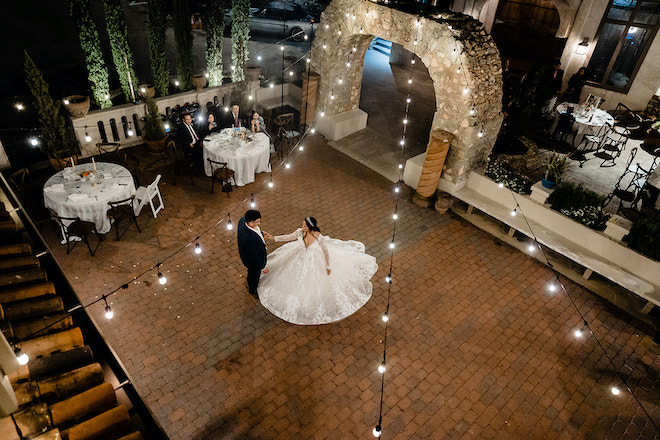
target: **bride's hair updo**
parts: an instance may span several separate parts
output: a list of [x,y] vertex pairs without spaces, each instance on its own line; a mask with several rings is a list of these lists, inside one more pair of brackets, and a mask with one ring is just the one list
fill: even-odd
[[320,228],[317,226],[317,222],[315,218],[313,217],[305,217],[305,222],[310,231],[320,232]]

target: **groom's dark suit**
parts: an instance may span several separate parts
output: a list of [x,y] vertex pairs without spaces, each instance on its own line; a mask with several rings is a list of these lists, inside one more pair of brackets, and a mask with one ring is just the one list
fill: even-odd
[[250,294],[258,298],[257,288],[262,270],[266,267],[267,257],[267,252],[265,242],[256,232],[252,230],[246,225],[245,218],[239,219],[237,237],[238,235],[238,247],[241,260],[248,270],[247,281]]

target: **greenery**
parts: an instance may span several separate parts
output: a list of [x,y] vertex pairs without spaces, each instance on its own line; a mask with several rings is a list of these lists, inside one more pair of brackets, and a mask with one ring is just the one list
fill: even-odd
[[147,25],[148,29],[149,46],[151,65],[152,81],[157,94],[161,96],[167,95],[169,90],[169,75],[165,48],[166,40],[167,18],[165,0],[148,0],[147,11],[148,9],[148,21]]
[[109,93],[109,73],[103,57],[98,32],[89,12],[89,5],[87,0],[69,0],[70,14],[74,19],[77,29],[81,46],[85,56],[86,66],[90,85],[94,102],[102,108],[107,108],[112,106]]
[[222,84],[223,67],[222,60],[222,47],[224,28],[224,11],[221,0],[208,0],[206,4],[206,9],[207,13],[206,20],[207,47],[206,52],[206,56],[208,79],[209,86],[218,86]]
[[177,77],[181,91],[186,91],[192,88],[191,78],[193,69],[193,56],[192,52],[193,44],[193,39],[191,25],[191,12],[188,4],[188,0],[173,0],[173,15],[174,31],[177,53]]
[[604,230],[610,215],[601,210],[601,206],[605,198],[590,190],[584,189],[582,184],[577,185],[570,183],[563,183],[558,185],[548,199],[552,209],[554,209],[586,226],[596,230]]
[[522,194],[530,194],[533,182],[526,176],[516,172],[511,168],[509,164],[498,158],[492,158],[488,163],[485,172],[485,176],[497,183],[501,184],[515,192]]
[[25,55],[24,65],[26,76],[27,84],[34,98],[34,106],[38,112],[38,118],[42,128],[41,136],[44,142],[44,148],[49,158],[62,158],[75,155],[79,150],[78,142],[72,127],[67,125],[64,117],[61,111],[61,106],[59,101],[54,101],[49,93],[49,87],[42,74],[26,50]]
[[114,65],[118,75],[122,90],[127,102],[134,102],[136,98],[135,92],[138,82],[136,74],[134,70],[134,63],[132,54],[127,37],[127,31],[121,6],[120,0],[104,0],[104,6],[106,23]]
[[628,235],[624,239],[628,244],[629,247],[647,256],[656,260],[660,260],[660,221],[651,219],[644,219],[634,223]]
[[249,53],[248,49],[249,33],[249,10],[250,4],[249,0],[232,0],[232,27],[231,31],[232,41],[232,63],[234,67],[232,71],[232,82],[239,82],[245,80],[245,69],[247,62]]
[[545,179],[552,182],[560,182],[561,178],[570,167],[571,163],[567,154],[560,154],[553,151],[548,153],[546,157],[546,166]]
[[163,139],[166,135],[164,125],[155,100],[147,94],[145,108],[145,115],[144,138],[145,140],[156,141]]

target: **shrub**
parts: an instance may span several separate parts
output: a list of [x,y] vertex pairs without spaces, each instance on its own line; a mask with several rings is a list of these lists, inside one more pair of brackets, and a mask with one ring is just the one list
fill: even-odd
[[628,235],[624,239],[628,244],[629,247],[647,256],[656,260],[660,260],[660,220],[644,219],[634,223]]
[[497,158],[490,160],[485,171],[485,176],[497,183],[501,183],[506,187],[520,194],[530,194],[531,192],[532,181],[527,177],[514,171],[509,165],[509,164]]
[[604,230],[610,215],[601,210],[601,205],[605,198],[590,190],[584,189],[582,184],[577,185],[570,183],[564,183],[557,186],[555,190],[550,196],[548,200],[552,208],[592,229],[599,230]]

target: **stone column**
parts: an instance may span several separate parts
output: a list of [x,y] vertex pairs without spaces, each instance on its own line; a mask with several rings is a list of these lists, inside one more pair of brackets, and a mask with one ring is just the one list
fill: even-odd
[[428,207],[431,202],[437,188],[438,184],[450,146],[454,138],[453,134],[444,130],[433,130],[428,144],[426,157],[423,166],[418,186],[416,192],[413,197],[413,202],[419,206]]
[[307,71],[303,75],[301,109],[301,125],[307,126],[312,124],[316,116],[316,112],[317,92],[320,75],[314,72]]

